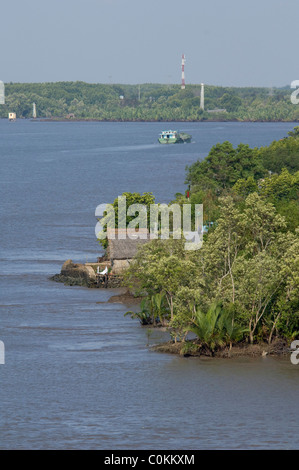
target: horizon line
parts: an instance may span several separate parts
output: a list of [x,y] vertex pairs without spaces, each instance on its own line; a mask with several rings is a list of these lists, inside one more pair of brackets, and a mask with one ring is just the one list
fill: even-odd
[[[57,80],[55,81],[15,81],[17,82],[9,81],[7,82],[3,81],[5,85],[13,85],[48,84],[71,83],[80,83],[89,85],[124,86],[134,86],[151,85],[166,86],[164,87],[174,86],[181,87],[181,83],[147,82],[132,83],[112,82],[89,82],[81,80]],[[221,88],[256,88],[273,89],[277,89],[290,88],[290,85],[288,84],[277,86],[271,85],[267,86],[263,85],[221,85],[217,84],[203,83],[207,86]],[[201,86],[202,81],[198,83],[187,83],[186,88],[188,87]]]

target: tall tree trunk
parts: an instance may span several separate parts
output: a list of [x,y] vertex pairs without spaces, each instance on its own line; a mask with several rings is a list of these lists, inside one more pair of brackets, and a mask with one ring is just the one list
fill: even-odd
[[171,305],[170,307],[171,311],[171,320],[173,320],[173,297],[172,295],[170,301]]
[[249,326],[249,335],[250,343],[253,344],[253,340],[254,338],[253,334],[255,329],[255,327],[252,327],[252,319],[250,319]]
[[268,340],[268,344],[271,344],[273,334],[276,327],[278,321],[281,315],[281,311],[280,313],[278,313],[273,323],[269,336]]

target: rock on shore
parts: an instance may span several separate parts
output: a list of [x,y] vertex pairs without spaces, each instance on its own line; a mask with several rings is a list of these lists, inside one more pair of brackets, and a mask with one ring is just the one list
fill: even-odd
[[57,282],[61,282],[69,286],[80,286],[92,288],[111,287],[121,287],[122,282],[122,278],[120,276],[112,275],[108,276],[107,283],[104,279],[97,279],[95,269],[91,266],[83,264],[77,263],[73,263],[73,261],[69,259],[70,260],[65,261],[61,269],[60,274],[56,274],[49,279],[53,280]]
[[91,266],[87,266],[83,264],[77,263],[73,263],[73,261],[69,259],[69,260],[65,261],[61,269],[61,273],[54,275],[51,279],[58,282],[62,282],[66,285],[78,285],[82,286],[91,287],[96,284],[96,275],[94,270]]

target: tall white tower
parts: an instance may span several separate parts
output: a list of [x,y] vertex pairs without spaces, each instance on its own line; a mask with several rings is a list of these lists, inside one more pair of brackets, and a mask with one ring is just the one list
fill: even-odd
[[200,100],[200,107],[203,111],[204,109],[204,85],[205,84],[201,83],[201,87]]
[[35,119],[37,115],[36,114],[36,103],[33,103],[33,118]]
[[181,78],[181,89],[185,89],[185,76],[184,72],[185,60],[185,56],[186,55],[182,54],[182,58],[181,69],[182,73]]
[[3,81],[0,81],[0,104],[5,104],[5,86]]

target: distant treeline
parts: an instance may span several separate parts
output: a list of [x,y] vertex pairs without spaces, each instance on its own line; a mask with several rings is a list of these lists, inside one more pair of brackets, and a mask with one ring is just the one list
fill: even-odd
[[0,118],[7,118],[9,112],[15,112],[18,118],[32,118],[33,103],[36,103],[37,118],[70,119],[93,119],[107,121],[195,121],[213,120],[228,121],[234,120],[243,121],[299,121],[299,105],[291,104],[291,88],[242,88],[222,87],[205,85],[205,102],[204,111],[200,107],[200,85],[187,85],[184,91],[177,85],[146,84],[138,85],[92,84],[81,82],[56,82],[54,83],[9,83],[5,85],[6,103],[0,106]]

